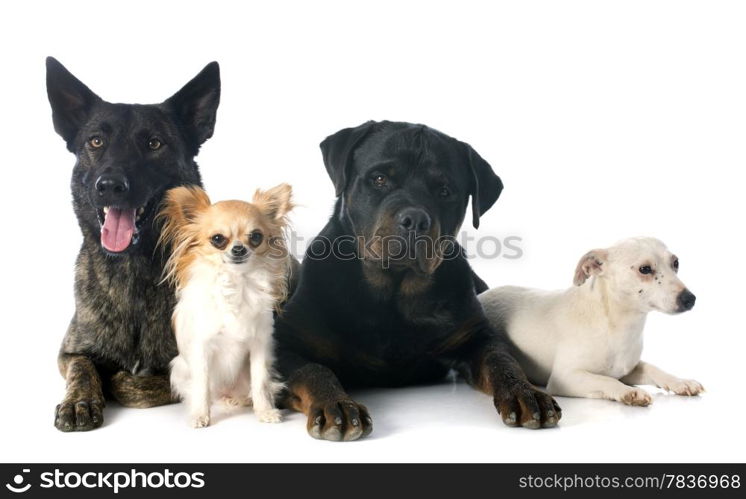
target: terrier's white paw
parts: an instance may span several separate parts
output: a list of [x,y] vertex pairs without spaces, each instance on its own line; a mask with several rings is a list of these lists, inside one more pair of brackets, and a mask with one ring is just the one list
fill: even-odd
[[260,421],[266,423],[278,423],[282,421],[282,417],[281,412],[277,409],[271,409],[257,412],[257,416]]
[[636,406],[642,406],[642,407],[650,405],[652,402],[652,398],[648,392],[639,388],[630,388],[621,394],[619,401],[627,405]]
[[704,391],[704,387],[699,382],[692,380],[677,379],[663,387],[665,389],[673,392],[678,395],[687,396],[694,396],[698,395]]
[[199,415],[201,416],[196,416],[192,418],[192,424],[193,428],[204,428],[210,425],[210,416],[208,415]]

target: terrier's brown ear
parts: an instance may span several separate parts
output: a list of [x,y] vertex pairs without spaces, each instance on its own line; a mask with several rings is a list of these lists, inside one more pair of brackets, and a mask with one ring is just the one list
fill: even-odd
[[292,188],[288,183],[283,183],[265,191],[257,190],[254,195],[253,199],[253,203],[257,205],[262,212],[275,221],[280,221],[286,217],[289,212],[293,209],[294,205],[292,202]]
[[575,271],[574,280],[573,279],[574,285],[579,286],[585,283],[587,279],[593,275],[600,275],[603,271],[603,266],[606,262],[608,258],[608,251],[601,249],[595,249],[585,254],[579,261]]

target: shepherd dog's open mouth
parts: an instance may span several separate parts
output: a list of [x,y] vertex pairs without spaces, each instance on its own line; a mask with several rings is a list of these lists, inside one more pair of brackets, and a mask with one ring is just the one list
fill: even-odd
[[130,247],[139,244],[140,236],[145,225],[151,218],[156,202],[152,199],[139,208],[124,208],[113,206],[109,206],[97,209],[97,214],[101,229],[101,245],[108,252],[113,254],[122,253]]

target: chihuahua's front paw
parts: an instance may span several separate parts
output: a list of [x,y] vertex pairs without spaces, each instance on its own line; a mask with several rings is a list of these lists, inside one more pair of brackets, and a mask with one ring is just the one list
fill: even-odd
[[277,409],[270,409],[257,412],[257,416],[260,422],[267,423],[278,423],[282,421],[282,417],[281,412]]
[[204,415],[194,416],[191,421],[193,428],[204,428],[210,425],[210,417],[208,413]]
[[646,407],[652,403],[652,398],[649,393],[644,390],[637,388],[630,388],[622,393],[618,400],[626,405]]
[[678,379],[662,388],[682,396],[694,396],[698,395],[704,391],[703,386],[698,382],[694,380],[688,380]]

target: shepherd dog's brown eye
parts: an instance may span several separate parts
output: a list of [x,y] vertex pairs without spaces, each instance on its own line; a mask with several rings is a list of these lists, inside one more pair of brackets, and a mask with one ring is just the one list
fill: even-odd
[[95,137],[90,138],[88,142],[91,147],[96,149],[101,147],[105,144],[104,143],[102,138],[98,136],[93,136]]
[[157,138],[151,138],[148,143],[148,145],[149,149],[154,150],[155,150],[159,149],[162,145],[161,141]]

